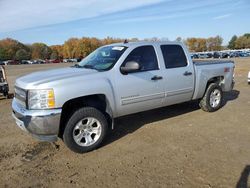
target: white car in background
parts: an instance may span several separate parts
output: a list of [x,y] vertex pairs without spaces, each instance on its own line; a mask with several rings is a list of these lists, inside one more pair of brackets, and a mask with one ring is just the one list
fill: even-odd
[[250,86],[250,72],[249,70],[248,77],[248,83]]

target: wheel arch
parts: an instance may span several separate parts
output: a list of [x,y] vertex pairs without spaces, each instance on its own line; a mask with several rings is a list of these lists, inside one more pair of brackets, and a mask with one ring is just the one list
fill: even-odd
[[224,80],[224,76],[215,76],[217,77],[213,77],[208,80],[206,86],[205,90],[203,95],[204,95],[208,87],[211,83],[215,83],[219,85],[220,86],[222,86]]
[[192,100],[193,99],[194,100],[203,98],[208,87],[211,83],[216,83],[220,86],[222,87],[222,91],[223,89],[223,85],[225,78],[224,80],[224,76],[216,76],[209,78],[208,78],[204,76],[202,76],[195,85],[195,90],[193,96]]
[[112,129],[113,129],[113,114],[112,109],[110,105],[109,101],[105,94],[95,94],[91,95],[83,96],[71,99],[65,102],[62,107],[62,111],[61,116],[59,129],[58,136],[62,138],[63,133],[66,125],[69,119],[74,112],[78,109],[89,106],[90,107],[94,107],[102,112],[103,112],[107,119],[109,124],[110,124]]

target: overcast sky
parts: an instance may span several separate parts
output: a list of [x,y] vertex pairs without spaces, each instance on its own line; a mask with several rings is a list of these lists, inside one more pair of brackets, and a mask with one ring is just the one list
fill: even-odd
[[224,44],[235,34],[240,35],[250,31],[250,0],[151,0],[89,0],[87,1],[81,0],[0,0],[0,39],[8,37],[14,38],[24,43],[43,42],[50,44],[61,44],[70,37],[94,37],[103,38],[109,36],[113,37],[128,38],[136,37],[140,39],[154,37],[174,39],[179,36],[183,38],[192,37],[206,37],[220,35],[225,39]]

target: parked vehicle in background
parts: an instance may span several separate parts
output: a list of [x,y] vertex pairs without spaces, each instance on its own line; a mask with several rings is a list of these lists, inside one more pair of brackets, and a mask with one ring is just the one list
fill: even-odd
[[63,59],[63,63],[69,63],[71,61],[68,59]]
[[250,72],[249,70],[248,77],[248,84],[250,84]]
[[76,58],[77,62],[79,62],[84,58]]
[[213,54],[213,58],[221,58],[220,52],[214,52]]
[[70,60],[74,63],[77,63],[78,61],[78,59],[76,58],[74,58]]
[[222,52],[221,54],[221,58],[229,58],[230,57],[229,53],[225,52]]
[[72,59],[63,59],[63,61],[61,62],[66,63],[76,63],[80,61],[82,59],[80,58],[74,58]]
[[58,63],[62,62],[58,59],[53,59],[55,60],[50,60],[51,63]]
[[31,64],[43,64],[47,61],[41,59],[37,59],[32,61],[33,63]]
[[230,59],[231,58],[239,57],[238,53],[236,52],[230,52],[229,55]]
[[21,63],[19,61],[15,60],[9,60],[8,63],[8,65],[19,65]]
[[31,64],[40,64],[40,61],[37,60],[33,60],[33,63]]
[[8,65],[8,61],[3,61],[5,65]]
[[29,64],[27,61],[23,60],[19,63],[22,64]]
[[198,59],[199,58],[198,54],[194,53],[192,53],[191,56],[192,59]]
[[70,67],[34,73],[18,78],[15,84],[15,97],[12,102],[13,116],[18,126],[22,129],[30,133],[35,137],[44,141],[55,141],[58,137],[62,137],[64,142],[72,151],[80,153],[87,152],[95,149],[100,146],[107,134],[109,127],[114,128],[114,119],[126,115],[161,107],[194,100],[199,100],[199,104],[202,109],[207,112],[213,112],[222,107],[223,93],[232,90],[234,83],[234,62],[230,61],[207,61],[193,62],[186,48],[182,43],[176,42],[128,42],[107,45],[97,49],[79,63]]
[[21,64],[33,64],[33,61],[29,60],[23,60],[22,59]]
[[68,63],[73,62],[69,59],[63,59],[63,63]]
[[2,95],[6,97],[6,98],[8,97],[9,87],[7,81],[6,73],[4,67],[0,65],[0,94],[4,94]]
[[44,64],[48,64],[51,63],[50,60],[46,59],[45,61],[44,59]]
[[249,56],[248,53],[244,52],[241,52],[239,56],[242,57],[248,57]]
[[208,55],[205,53],[199,53],[199,58],[202,59],[208,58]]
[[212,58],[213,56],[213,54],[209,52],[207,54],[207,58]]

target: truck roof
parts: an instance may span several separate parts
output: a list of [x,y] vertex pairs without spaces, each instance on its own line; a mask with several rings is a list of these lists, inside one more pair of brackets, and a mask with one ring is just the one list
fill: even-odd
[[124,46],[128,47],[139,46],[148,45],[161,44],[159,45],[164,44],[170,44],[174,45],[172,44],[181,45],[182,47],[183,43],[182,42],[172,41],[141,41],[137,42],[129,42],[113,43],[105,46]]

